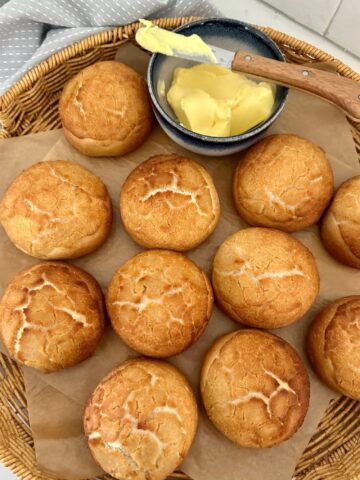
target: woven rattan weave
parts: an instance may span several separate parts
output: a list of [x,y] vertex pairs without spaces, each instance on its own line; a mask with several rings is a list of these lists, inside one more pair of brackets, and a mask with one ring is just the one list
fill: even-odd
[[[81,69],[99,60],[113,59],[119,46],[127,41],[131,41],[139,25],[138,23],[134,23],[94,35],[68,47],[53,55],[30,71],[0,98],[0,139],[53,129],[60,126],[57,105],[60,93],[64,83]],[[360,403],[343,397],[331,403],[309,445],[303,454],[297,466],[295,474],[296,480],[360,480]],[[20,368],[5,356],[0,354],[0,462],[9,467],[22,480],[46,480],[50,478],[40,472],[37,467],[33,442],[27,411],[23,380]],[[318,62],[332,62],[340,75],[360,81],[360,76],[346,65],[324,52],[302,41],[269,28],[259,27],[277,43],[284,53],[288,61],[297,63]],[[188,17],[159,19],[155,22],[162,27],[171,29],[194,19]],[[349,121],[350,126],[360,159],[360,125]],[[187,475],[176,473],[177,478],[188,479]]]

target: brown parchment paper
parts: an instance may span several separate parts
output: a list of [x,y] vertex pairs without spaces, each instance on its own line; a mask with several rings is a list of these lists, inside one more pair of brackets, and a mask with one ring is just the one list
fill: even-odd
[[[222,158],[209,158],[190,154],[172,142],[157,125],[146,143],[136,151],[122,158],[89,158],[80,154],[67,143],[61,130],[36,134],[0,142],[0,195],[21,170],[40,160],[51,159],[67,159],[75,161],[86,167],[103,179],[111,195],[115,212],[115,221],[110,237],[99,250],[74,262],[92,274],[105,289],[115,271],[122,263],[141,250],[124,231],[119,218],[118,198],[121,187],[128,173],[137,165],[151,155],[172,152],[186,154],[199,161],[213,176],[221,201],[221,220],[215,232],[207,241],[186,254],[208,273],[216,250],[225,238],[245,225],[236,213],[231,199],[231,180],[239,155]],[[321,384],[313,374],[306,360],[303,346],[306,327],[315,314],[331,300],[346,295],[358,294],[360,289],[360,271],[339,264],[326,253],[319,239],[317,225],[295,235],[316,255],[321,279],[320,294],[310,312],[295,324],[275,332],[290,342],[300,353],[307,364],[311,382],[311,397],[309,410],[302,428],[288,441],[272,449],[256,450],[237,447],[216,431],[203,412],[199,398],[201,412],[198,432],[189,454],[180,468],[195,480],[290,480],[298,460],[316,428],[329,402],[336,394]],[[114,366],[136,353],[127,348],[109,327],[93,357],[75,367],[56,373],[45,375],[25,367],[24,373],[30,420],[35,442],[37,459],[41,469],[58,478],[71,480],[88,478],[101,474],[101,470],[92,459],[83,437],[82,416],[85,403],[92,391],[104,375]],[[293,132],[303,136],[324,148],[334,170],[336,187],[349,177],[360,173],[357,157],[349,127],[342,113],[325,103],[298,92],[291,92],[286,108],[269,133]],[[186,352],[169,360],[186,374],[197,394],[200,365],[205,352],[216,337],[240,327],[215,307],[207,329],[199,341]],[[19,270],[37,262],[14,247],[1,228],[0,233],[0,285],[1,291]],[[147,57],[132,46],[120,49],[118,56],[143,73],[146,67]]]

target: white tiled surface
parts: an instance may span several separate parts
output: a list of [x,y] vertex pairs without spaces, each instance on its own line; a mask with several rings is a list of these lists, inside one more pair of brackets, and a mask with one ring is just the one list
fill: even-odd
[[0,479],[3,480],[18,480],[16,476],[12,474],[9,470],[4,467],[3,468],[0,464]]
[[331,21],[333,16],[340,4],[341,0],[263,0],[267,3],[304,25],[320,33],[324,33]]
[[293,19],[317,32],[322,34],[340,46],[345,48],[360,58],[360,30],[359,26],[360,18],[360,0],[263,0],[283,13]]
[[[224,16],[236,18],[249,23],[272,27],[280,31],[312,44],[338,58],[358,72],[360,72],[360,59],[343,48],[335,44],[331,41],[291,19],[261,0],[211,0],[224,14]],[[301,3],[308,0],[288,0]],[[321,0],[311,0],[314,4]],[[360,0],[352,0],[355,2],[360,4]],[[356,26],[356,30],[360,32],[359,26]]]
[[360,57],[360,0],[342,0],[342,1],[333,20],[329,26],[327,33],[327,37],[351,51]]
[[[255,24],[269,26],[308,42],[324,50],[345,62],[355,70],[360,72],[360,59],[352,55],[330,41],[292,20],[274,9],[260,0],[212,0],[213,3],[227,16]],[[348,35],[351,35],[351,31],[360,31],[359,27],[360,13],[360,0],[343,0],[347,4],[343,7],[348,9],[353,16],[353,23],[348,29]],[[7,469],[0,465],[0,480],[17,480],[15,476]],[[335,23],[333,33],[329,29],[329,34],[334,35],[335,29],[343,35],[343,40],[344,44],[349,39],[346,32],[342,32],[342,27]],[[308,0],[291,0],[288,2],[285,0],[270,0],[275,3],[282,4],[286,4],[294,1],[300,5],[306,4]],[[335,3],[331,0],[311,0],[311,5],[318,3],[323,3],[329,5]],[[340,10],[339,13],[343,14]]]

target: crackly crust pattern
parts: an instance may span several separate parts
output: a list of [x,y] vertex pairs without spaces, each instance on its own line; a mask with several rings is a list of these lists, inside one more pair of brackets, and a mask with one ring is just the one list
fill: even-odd
[[187,348],[195,342],[203,332],[211,315],[213,300],[212,289],[205,273],[190,260],[178,253],[164,250],[151,250],[141,253],[132,258],[119,268],[115,274],[109,286],[106,298],[107,302],[107,309],[114,329],[128,345],[142,354],[155,357],[167,357],[179,353]]
[[235,204],[239,213],[249,224],[276,228],[289,232],[301,230],[317,222],[330,200],[333,193],[333,174],[329,163],[323,150],[314,144],[305,139],[295,135],[283,134],[269,136],[246,151],[239,163],[234,176],[233,189]]
[[94,278],[80,268],[60,262],[45,262],[33,266],[19,273],[10,283],[5,291],[0,304],[0,330],[2,339],[11,356],[21,363],[47,372],[59,370],[79,363],[93,353],[102,335],[104,327],[104,317],[103,298],[101,290]]
[[301,317],[310,308],[316,297],[319,289],[319,276],[313,255],[303,244],[288,234],[272,229],[254,227],[241,230],[227,238],[219,248],[214,258],[212,279],[215,296],[218,303],[229,316],[243,324],[263,328],[276,328],[292,323]]
[[163,480],[179,465],[188,452],[196,431],[198,418],[196,401],[187,380],[176,368],[164,362],[142,359],[134,359],[124,363],[110,372],[95,390],[86,407],[84,418],[85,435],[94,458],[107,473],[120,480]]
[[343,183],[337,191],[334,198],[323,219],[321,227],[321,236],[325,246],[328,250],[336,259],[345,264],[355,268],[360,268],[360,176],[355,176]]
[[151,248],[165,248],[182,251],[192,248],[203,242],[213,231],[218,223],[220,212],[219,199],[212,178],[201,165],[188,158],[183,157],[175,155],[160,155],[152,157],[133,170],[123,185],[120,197],[120,209],[123,222],[126,229],[133,238],[141,245]]
[[105,61],[96,63],[82,70],[65,85],[59,103],[59,112],[65,135],[71,144],[83,153],[92,156],[114,156],[123,155],[137,148],[145,141],[151,130],[153,123],[153,117],[149,95],[145,80],[134,70],[125,64],[115,61]]
[[0,220],[12,242],[21,250],[34,257],[48,259],[62,259],[79,257],[94,250],[103,243],[110,231],[112,220],[112,209],[111,200],[104,184],[99,178],[83,167],[73,162],[59,160],[40,162],[35,164],[24,171],[14,180],[7,190],[0,204]]
[[351,296],[338,299],[333,302],[317,315],[310,326],[307,338],[307,345],[309,357],[316,372],[330,387],[349,397],[360,400],[360,305],[360,296]]
[[201,391],[206,411],[210,419],[223,434],[239,445],[256,448],[273,446],[291,437],[301,425],[307,412],[309,400],[309,379],[304,365],[300,357],[291,346],[279,337],[260,330],[241,330],[219,338],[208,351],[203,366],[201,376]]

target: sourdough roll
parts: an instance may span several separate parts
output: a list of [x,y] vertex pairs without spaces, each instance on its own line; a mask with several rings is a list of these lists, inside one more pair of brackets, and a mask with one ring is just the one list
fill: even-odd
[[228,334],[217,339],[206,354],[201,373],[201,392],[206,412],[216,428],[232,441],[241,446],[256,448],[272,447],[290,438],[301,426],[308,410],[310,388],[308,374],[300,357],[290,345],[279,337],[264,331],[253,329],[245,329]]
[[59,111],[65,135],[69,142],[83,154],[91,156],[119,156],[131,152],[140,146],[148,136],[151,130],[153,122],[153,117],[149,95],[145,80],[134,70],[125,64],[114,61],[105,61],[96,63],[87,67],[66,83],[59,101]]
[[360,176],[355,176],[344,182],[337,191],[333,200],[325,214],[321,226],[321,237],[324,244],[329,253],[339,261],[349,266],[360,269]]
[[35,265],[17,274],[6,289],[0,303],[0,331],[3,342],[13,358],[23,364],[47,372],[57,371],[74,365],[88,358],[94,351],[103,333],[104,327],[104,308],[102,291],[94,278],[83,270],[72,265],[58,262],[47,262]]
[[213,297],[211,285],[206,275],[198,266],[181,254],[164,250],[149,250],[136,255],[119,268],[111,280],[106,296],[107,310],[114,329],[123,340],[133,349],[145,355],[160,358],[178,354],[192,345],[201,335],[206,327],[212,311]]
[[331,388],[353,399],[360,400],[360,328],[360,296],[350,296],[336,300],[330,304],[316,316],[309,328],[307,339],[307,349],[309,358],[315,371],[324,382]]
[[198,414],[196,400],[186,379],[177,369],[168,363],[145,359],[135,359],[127,361],[111,371],[96,388],[87,405],[84,416],[84,430],[93,457],[105,472],[120,480],[163,480],[177,468],[187,454],[196,432],[198,420]]
[[142,163],[130,173],[122,188],[120,196],[120,211],[124,226],[132,238],[141,245],[148,248],[161,248],[182,251],[190,249],[202,243],[214,230],[218,222],[220,214],[219,199],[212,178],[203,167],[191,159],[174,154],[172,155],[157,155]]
[[300,242],[288,234],[273,229],[259,228],[246,228],[228,237],[219,248],[214,258],[212,280],[215,296],[220,307],[231,317],[242,324],[266,329],[282,327],[294,322],[304,315],[314,302],[319,290],[319,276],[315,260],[311,252]]
[[99,178],[83,167],[73,162],[59,160],[36,163],[21,173],[12,183],[7,190],[0,204],[0,221],[11,241],[21,250],[29,255],[44,259],[57,259],[76,258],[91,252],[99,247],[109,235],[112,223],[112,204],[106,187]]
[[252,225],[271,227],[290,232],[301,230],[317,222],[330,200],[333,193],[333,173],[324,151],[313,143],[301,137],[290,134],[279,134],[267,137],[246,151],[238,165],[233,179],[233,192],[236,208],[243,219]]

